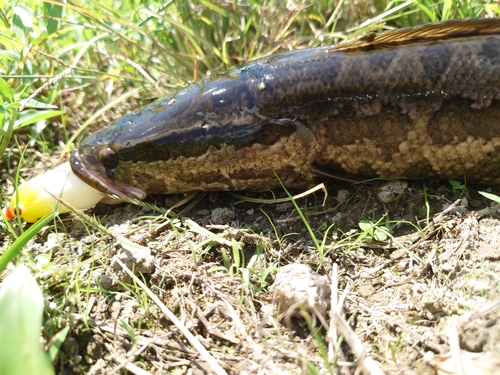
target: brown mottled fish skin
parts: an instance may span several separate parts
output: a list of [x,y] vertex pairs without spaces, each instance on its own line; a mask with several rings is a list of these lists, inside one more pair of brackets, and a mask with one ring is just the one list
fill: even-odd
[[[500,183],[500,19],[477,19],[450,21],[370,35],[338,46],[301,50],[259,60],[234,70],[209,77],[121,119],[86,139],[72,157],[72,170],[86,182],[103,191],[124,197],[141,197],[146,193],[174,193],[201,190],[261,190],[279,186],[277,175],[288,188],[310,186],[329,175],[354,177],[358,179],[379,178],[415,179],[433,178],[460,179],[480,183]],[[113,157],[101,163],[111,153]]]

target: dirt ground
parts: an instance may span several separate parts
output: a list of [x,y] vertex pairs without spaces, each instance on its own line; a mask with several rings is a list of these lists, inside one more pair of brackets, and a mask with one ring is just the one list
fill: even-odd
[[[182,218],[160,220],[152,209],[126,204],[115,206],[99,205],[88,213],[96,216],[111,234],[103,234],[73,215],[65,215],[57,230],[49,230],[30,243],[29,250],[34,257],[52,253],[51,269],[41,281],[51,284],[46,318],[71,327],[56,363],[57,374],[195,374],[212,373],[247,374],[356,374],[492,374],[500,372],[500,224],[498,211],[484,212],[495,204],[478,193],[478,189],[500,194],[500,188],[469,186],[454,190],[447,181],[431,181],[419,182],[356,185],[330,182],[325,206],[322,191],[296,201],[322,246],[319,252],[292,202],[265,204],[246,202],[228,193],[207,194]],[[206,350],[221,368],[217,370],[189,340],[123,268],[123,264],[135,273]],[[156,196],[147,201],[168,208],[182,196]],[[282,191],[244,194],[256,198],[287,197]],[[137,246],[118,239],[124,236]]]

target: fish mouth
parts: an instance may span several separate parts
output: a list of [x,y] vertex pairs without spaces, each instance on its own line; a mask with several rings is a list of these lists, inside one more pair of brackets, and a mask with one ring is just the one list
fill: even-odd
[[[89,158],[84,155],[85,161],[82,158],[78,150],[72,152],[70,165],[72,170],[77,176],[79,178],[87,184],[100,191],[114,198],[117,198],[125,201],[138,200],[142,200],[148,194],[141,189],[115,183],[90,168],[86,164],[93,165],[92,160],[86,160]],[[94,162],[98,162],[97,158]]]

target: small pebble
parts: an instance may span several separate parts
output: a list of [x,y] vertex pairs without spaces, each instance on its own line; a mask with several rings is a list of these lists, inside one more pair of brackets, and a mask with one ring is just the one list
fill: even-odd
[[[467,208],[469,205],[469,203],[467,197],[463,197],[460,202],[460,206]],[[471,204],[472,206],[472,201]]]
[[475,208],[479,208],[482,204],[481,200],[477,199],[472,199],[474,200],[471,200],[469,204],[470,204],[470,207]]
[[232,221],[235,215],[234,211],[228,208],[217,208],[212,211],[210,219],[212,224],[220,225],[227,224]]
[[401,261],[396,264],[396,268],[399,272],[403,272],[406,268],[408,266],[408,262],[406,261]]
[[408,187],[408,183],[405,181],[390,181],[378,187],[376,194],[379,200],[385,203],[390,203],[398,199],[407,191]]
[[337,199],[339,202],[343,202],[347,200],[349,196],[349,191],[344,189],[342,190],[338,190],[337,193]]
[[[276,276],[275,282],[273,285],[273,301],[280,304],[281,312],[293,313],[302,306],[315,316],[316,311],[324,316],[330,307],[330,302],[331,292],[330,283],[327,277],[320,275],[312,270],[307,265],[294,263],[281,267]],[[294,311],[287,311],[292,308]]]

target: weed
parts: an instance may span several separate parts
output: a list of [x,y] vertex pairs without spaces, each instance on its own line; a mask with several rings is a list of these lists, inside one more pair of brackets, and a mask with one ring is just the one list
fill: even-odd
[[466,189],[466,185],[465,181],[464,183],[460,181],[454,180],[449,180],[449,182],[451,186],[453,191],[459,192],[460,196],[464,195]]

